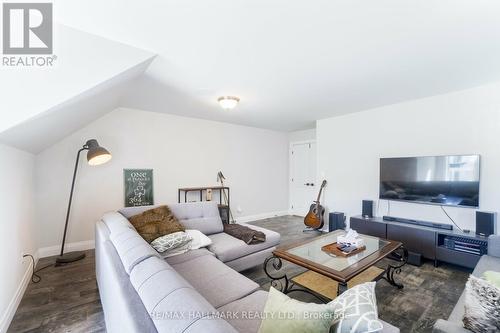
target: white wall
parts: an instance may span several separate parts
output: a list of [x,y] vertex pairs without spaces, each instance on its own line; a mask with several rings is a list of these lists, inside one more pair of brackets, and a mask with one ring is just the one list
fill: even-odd
[[0,144],[0,174],[2,178],[2,189],[0,193],[0,332],[5,332],[23,294],[30,276],[31,261],[22,258],[23,254],[28,253],[35,254],[37,248],[33,236],[34,200],[34,155]]
[[315,140],[316,138],[316,130],[315,128],[313,129],[301,130],[299,131],[289,132],[289,141],[292,142],[306,141],[311,140]]
[[[481,164],[480,210],[500,211],[500,84],[493,84],[473,89],[411,101],[352,114],[317,121],[318,157],[318,164],[319,177],[323,173],[329,182],[326,191],[325,203],[330,210],[346,212],[349,216],[361,214],[361,199],[378,200],[379,157],[462,154],[481,154]],[[391,215],[396,216],[450,223],[438,206],[391,202]],[[450,214],[462,228],[475,230],[475,219],[474,210],[463,208],[447,208]],[[378,215],[387,215],[387,201],[381,201]]]
[[[110,163],[96,167],[87,166],[83,156],[77,180],[68,236],[68,242],[80,242],[94,239],[94,224],[104,212],[123,207],[123,168],[154,168],[154,185],[155,203],[177,203],[177,187],[215,185],[217,172],[222,170],[227,179],[227,185],[231,187],[231,202],[235,218],[266,216],[270,214],[283,214],[287,211],[288,181],[288,137],[286,133],[191,118],[127,109],[117,109],[41,153],[36,158],[37,183],[38,231],[41,248],[55,246],[61,242],[65,213],[76,152],[88,138],[95,138],[112,153],[113,158]],[[42,250],[42,254],[53,253],[58,247],[47,250]]]

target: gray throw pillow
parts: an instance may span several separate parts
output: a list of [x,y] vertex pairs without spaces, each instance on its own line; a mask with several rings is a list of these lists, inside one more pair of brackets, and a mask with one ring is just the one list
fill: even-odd
[[340,333],[348,332],[365,333],[378,332],[382,331],[383,327],[382,323],[378,319],[378,314],[377,303],[375,293],[375,281],[358,285],[346,291],[328,304],[334,303],[336,310],[335,312],[337,317],[340,318],[331,328],[331,332]]
[[159,253],[163,253],[176,248],[187,245],[192,241],[192,237],[184,232],[176,232],[159,237],[152,241],[150,245]]
[[465,328],[475,333],[490,332],[500,332],[500,289],[489,282],[471,275],[466,285],[465,292],[465,311],[463,319],[463,323]]

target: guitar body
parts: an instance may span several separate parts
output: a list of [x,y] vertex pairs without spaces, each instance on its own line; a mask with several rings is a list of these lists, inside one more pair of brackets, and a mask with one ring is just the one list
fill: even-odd
[[323,227],[324,225],[324,215],[325,209],[322,205],[312,204],[309,211],[304,220],[304,224],[309,227],[315,229],[319,229]]
[[323,188],[326,186],[326,180],[323,180],[321,187],[318,194],[317,200],[311,205],[308,213],[304,219],[304,224],[308,227],[315,229],[319,229],[323,227],[324,223],[324,218],[325,208],[320,205],[320,200]]

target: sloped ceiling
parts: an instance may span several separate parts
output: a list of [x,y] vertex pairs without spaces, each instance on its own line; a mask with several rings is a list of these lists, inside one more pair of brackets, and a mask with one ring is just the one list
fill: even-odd
[[2,68],[0,79],[0,88],[2,93],[0,104],[0,142],[31,152],[37,153],[55,143],[85,125],[119,106],[120,98],[133,81],[143,73],[154,57],[152,53],[57,24],[55,33],[56,39],[55,53],[57,57],[55,68],[32,68]]
[[[496,0],[379,0],[375,1],[353,0],[268,1],[264,0],[156,0],[134,1],[112,0],[55,0],[59,18],[65,24],[145,49],[153,50],[159,55],[122,102],[122,106],[231,122],[287,131],[311,127],[316,119],[369,109],[375,107],[482,85],[500,79],[500,2]],[[240,107],[231,112],[225,112],[217,106],[216,97],[232,93],[241,97]]]

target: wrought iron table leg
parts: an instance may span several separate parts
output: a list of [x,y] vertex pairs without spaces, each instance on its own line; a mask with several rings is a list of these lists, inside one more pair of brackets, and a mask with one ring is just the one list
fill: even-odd
[[[282,262],[280,258],[273,255],[265,260],[264,265],[264,271],[267,276],[271,279],[271,286],[280,291],[284,293],[287,293],[289,285],[289,279],[285,273],[279,273],[279,271],[283,266]],[[270,270],[274,269],[274,271]]]
[[383,278],[385,279],[392,285],[398,288],[398,289],[402,289],[404,286],[403,284],[396,281],[394,277],[395,274],[400,274],[401,272],[401,268],[405,265],[406,265],[408,258],[408,250],[402,246],[396,251],[400,251],[404,252],[400,255],[398,255],[400,264],[395,265],[389,264],[386,270],[386,276]]
[[338,296],[342,294],[343,292],[347,291],[348,288],[347,283],[342,282],[338,282],[337,294]]

